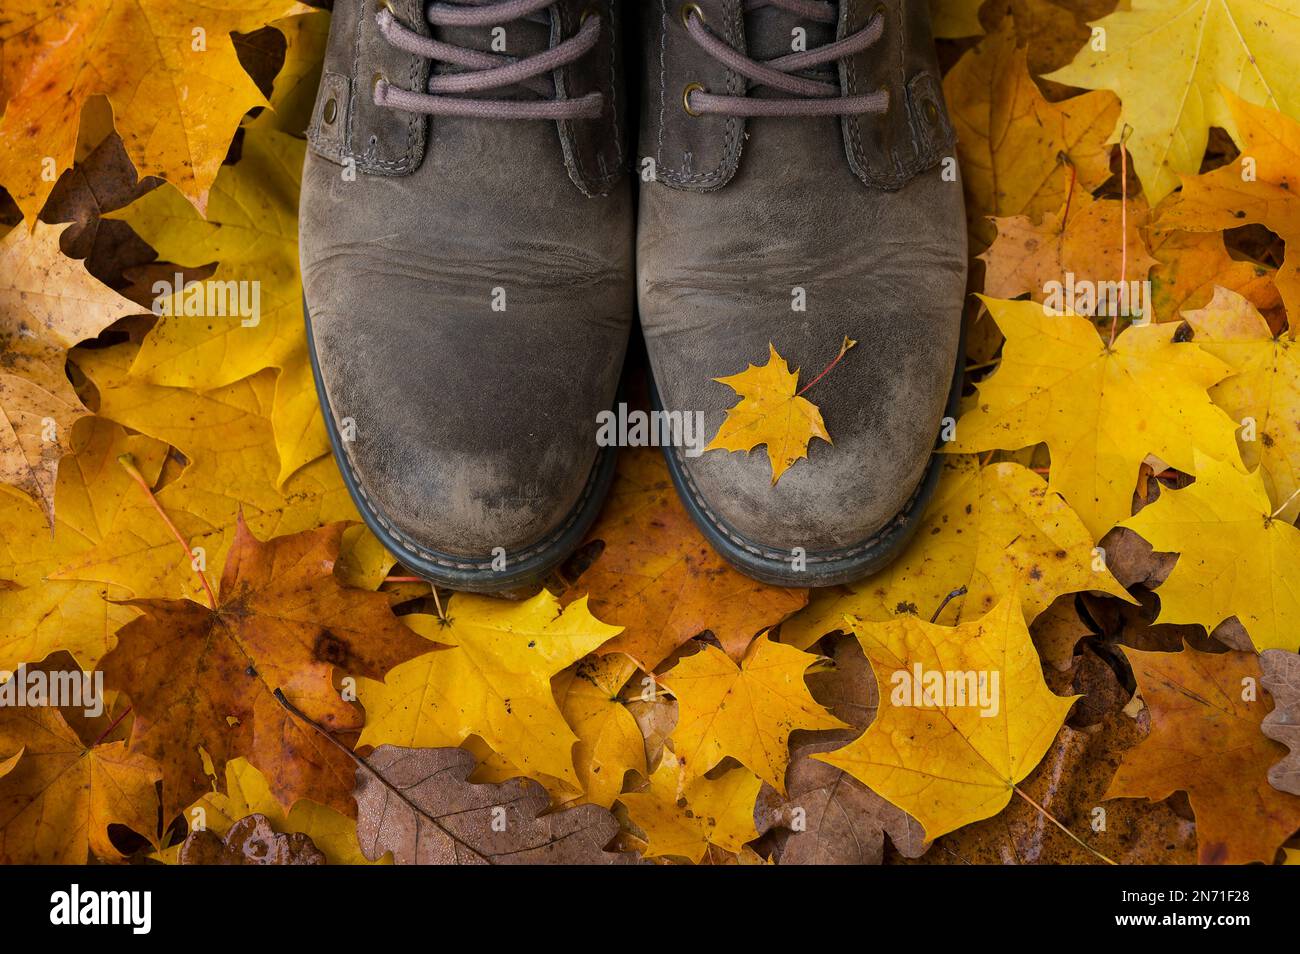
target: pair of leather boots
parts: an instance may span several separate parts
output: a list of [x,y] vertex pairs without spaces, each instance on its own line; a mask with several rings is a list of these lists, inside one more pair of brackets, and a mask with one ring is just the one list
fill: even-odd
[[714,547],[743,573],[780,586],[823,586],[858,579],[888,563],[912,532],[936,477],[935,444],[954,397],[967,257],[962,196],[925,0],[457,0],[336,0],[324,71],[310,129],[301,205],[301,257],[312,360],[339,466],[366,522],[404,565],[434,582],[467,591],[509,591],[538,580],[582,543],[612,482],[616,450],[598,439],[602,414],[615,406],[628,338],[638,312],[648,351],[656,411],[702,421],[705,441],[718,430],[738,394],[714,380],[767,362],[772,347],[809,381],[849,337],[859,343],[810,394],[832,441],[819,440],[775,483],[765,450],[728,452],[679,441],[664,451],[681,500]]

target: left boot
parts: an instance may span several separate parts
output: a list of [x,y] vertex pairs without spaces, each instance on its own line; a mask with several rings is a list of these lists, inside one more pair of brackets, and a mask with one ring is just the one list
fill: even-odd
[[690,457],[681,446],[665,450],[674,480],[689,511],[717,550],[740,570],[770,584],[817,587],[851,581],[880,569],[898,554],[914,530],[937,476],[933,450],[956,392],[967,253],[962,191],[925,0],[701,0],[691,3],[651,0],[643,8],[644,51],[641,156],[653,160],[653,180],[641,188],[637,250],[640,313],[659,399],[668,412],[705,412],[705,435],[715,434],[738,395],[714,379],[767,363],[770,342],[807,384],[835,356],[845,336],[859,343],[806,397],[819,407],[833,444],[817,439],[775,484],[764,447],[745,453],[716,450]]

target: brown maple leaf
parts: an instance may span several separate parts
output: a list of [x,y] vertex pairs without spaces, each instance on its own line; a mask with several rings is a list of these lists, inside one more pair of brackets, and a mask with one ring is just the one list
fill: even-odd
[[605,508],[588,539],[605,541],[603,552],[564,597],[565,604],[587,592],[590,609],[599,620],[624,627],[624,632],[602,645],[598,653],[626,653],[648,673],[687,640],[710,629],[732,659],[740,659],[754,636],[807,605],[807,591],[764,585],[740,574],[719,557],[691,521],[676,494],[659,451],[638,448],[620,454],[618,475]]
[[362,711],[334,688],[332,675],[379,680],[394,666],[429,651],[431,644],[398,621],[383,594],[347,588],[332,574],[346,523],[260,542],[252,536],[241,516],[225,568],[215,609],[187,600],[140,599],[129,602],[144,615],[120,630],[118,644],[101,662],[107,685],[128,693],[135,711],[130,750],[152,757],[163,769],[165,815],[169,818],[210,789],[199,747],[209,755],[220,779],[227,761],[243,755],[263,773],[286,811],[303,796],[352,816],[353,764],[342,749],[295,719],[273,696],[278,689],[317,722],[334,733],[360,730]]
[[1300,797],[1275,790],[1268,782],[1269,769],[1287,754],[1284,746],[1264,736],[1260,727],[1271,706],[1265,694],[1251,695],[1246,688],[1261,681],[1259,658],[1250,652],[1204,653],[1188,648],[1176,653],[1147,652],[1126,648],[1124,652],[1132,668],[1143,700],[1152,713],[1149,737],[1127,753],[1105,797],[1144,797],[1159,802],[1179,790],[1186,791],[1196,817],[1199,862],[1238,865],[1255,861],[1271,864],[1278,847],[1300,827]]

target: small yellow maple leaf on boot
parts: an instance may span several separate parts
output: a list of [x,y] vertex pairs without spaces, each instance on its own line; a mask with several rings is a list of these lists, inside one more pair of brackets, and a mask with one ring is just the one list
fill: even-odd
[[[741,396],[741,401],[730,409],[718,432],[704,450],[748,451],[765,443],[772,470],[772,485],[776,484],[783,473],[798,460],[808,456],[808,444],[814,436],[833,444],[818,407],[800,395],[798,388],[799,369],[791,371],[787,362],[769,342],[770,360],[763,366],[750,365],[743,373],[713,379],[730,387]],[[856,342],[846,338],[834,365]]]

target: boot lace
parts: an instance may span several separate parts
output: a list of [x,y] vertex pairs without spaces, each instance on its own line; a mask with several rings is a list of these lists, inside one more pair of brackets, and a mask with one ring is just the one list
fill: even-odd
[[[428,59],[436,66],[424,92],[407,90],[391,85],[381,74],[374,77],[373,101],[380,106],[437,116],[509,120],[567,120],[599,118],[603,109],[603,94],[594,91],[576,99],[561,99],[547,75],[582,58],[598,44],[602,28],[601,17],[595,10],[585,15],[576,34],[538,53],[521,57],[466,48],[424,36],[400,22],[387,2],[375,17],[381,34],[394,48]],[[460,0],[430,3],[425,14],[431,26],[447,28],[482,28],[499,26],[532,17],[553,6],[555,0]],[[530,89],[543,98],[536,100],[471,98],[475,95],[514,86]],[[437,72],[436,65],[440,63],[456,68],[455,72]]]
[[[814,49],[789,54],[765,61],[758,61],[736,50],[709,28],[698,5],[689,2],[682,9],[682,19],[691,38],[704,50],[729,69],[745,77],[754,84],[790,94],[788,98],[763,98],[712,94],[697,82],[687,86],[683,94],[683,106],[690,115],[723,115],[737,117],[788,117],[882,113],[888,108],[888,92],[883,90],[867,94],[844,96],[838,85],[797,74],[861,52],[875,43],[883,33],[883,15],[877,12],[862,29],[841,39]],[[815,22],[834,23],[839,18],[834,4],[825,0],[746,0],[745,9],[747,14],[765,7],[773,7]]]

